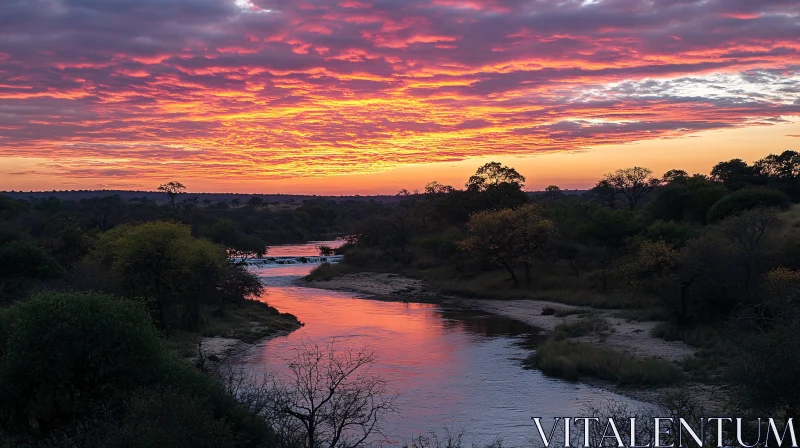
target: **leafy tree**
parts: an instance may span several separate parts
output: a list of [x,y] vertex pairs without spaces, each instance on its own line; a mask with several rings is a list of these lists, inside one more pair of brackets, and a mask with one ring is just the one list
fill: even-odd
[[224,246],[227,250],[228,256],[232,258],[238,258],[243,262],[251,256],[259,258],[265,256],[268,250],[267,245],[262,239],[256,236],[246,234],[240,230],[238,226],[230,219],[223,218],[217,221],[211,229],[206,233],[200,234],[208,237],[213,241]]
[[780,192],[763,188],[747,188],[735,192],[722,198],[712,206],[708,212],[708,221],[713,223],[735,214],[748,210],[761,207],[772,207],[784,209],[788,208],[790,204],[790,199],[784,194]]
[[558,233],[553,223],[542,216],[540,207],[534,204],[526,204],[515,210],[507,209],[496,211],[487,211],[479,212],[471,216],[467,224],[468,237],[459,243],[459,248],[485,258],[492,263],[502,267],[509,273],[512,281],[516,284],[518,280],[514,268],[515,264],[520,263],[524,265],[527,282],[531,280],[531,265],[535,259],[542,256],[542,250],[553,238]]
[[559,187],[555,185],[551,185],[546,187],[543,195],[542,195],[545,200],[549,201],[553,201],[558,199],[562,197],[563,193]]
[[110,296],[91,293],[48,293],[35,295],[31,299],[0,310],[0,433],[14,445],[15,439],[34,443],[21,446],[108,448],[213,447],[225,448],[274,446],[273,434],[266,423],[235,402],[218,383],[183,361],[175,358],[164,346],[145,308],[140,304]]
[[727,369],[727,378],[736,389],[737,394],[731,394],[746,408],[772,412],[777,410],[782,412],[784,418],[796,416],[800,409],[800,389],[795,385],[800,372],[800,346],[797,342],[797,334],[800,326],[795,322],[789,325],[782,325],[765,332],[744,333],[738,337],[734,346],[735,350]]
[[617,191],[627,202],[630,210],[634,210],[639,202],[643,199],[659,185],[660,181],[652,176],[652,171],[646,168],[637,167],[618,170],[608,174],[602,179],[606,184]]
[[778,155],[772,154],[756,162],[753,166],[760,171],[760,173],[768,178],[767,182],[770,187],[786,193],[794,202],[800,202],[800,153],[788,150]]
[[673,169],[666,172],[662,177],[662,181],[667,184],[671,183],[680,182],[684,181],[689,178],[688,174],[685,170],[677,169]]
[[425,195],[429,198],[439,197],[446,194],[453,192],[454,188],[451,186],[442,184],[437,181],[432,181],[425,185],[424,191]]
[[264,202],[262,198],[258,196],[252,196],[247,202],[247,206],[254,209],[263,206]]
[[60,278],[65,272],[53,257],[40,247],[26,240],[14,240],[0,245],[0,300],[5,301],[21,298],[30,289],[34,282],[44,280]]
[[763,185],[764,179],[758,168],[747,164],[746,162],[740,159],[733,159],[729,161],[719,163],[712,168],[711,175],[713,180],[724,184],[729,190],[734,191],[750,186],[757,185]]
[[702,176],[694,176],[687,178],[682,178],[678,181],[674,181],[658,189],[655,193],[654,197],[648,204],[648,209],[653,218],[666,221],[680,221],[689,220],[702,223],[706,221],[708,211],[716,202],[727,194],[727,190],[723,185],[708,180]]
[[794,151],[788,150],[778,155],[772,154],[756,162],[753,166],[763,174],[771,178],[782,180],[792,180],[800,177],[800,153]]
[[612,209],[616,209],[617,204],[621,195],[618,189],[614,186],[611,183],[608,179],[601,179],[590,191],[591,195],[600,203],[607,206]]
[[220,297],[220,287],[232,269],[222,248],[209,241],[192,237],[188,226],[167,222],[151,222],[135,226],[120,226],[102,235],[97,246],[95,257],[101,265],[108,266],[118,285],[117,293],[132,297],[152,298],[158,323],[163,329],[176,324],[183,328],[196,329],[200,323],[200,305],[203,300],[210,301]]
[[144,309],[136,303],[122,301],[109,296],[86,293],[50,293],[37,295],[4,311],[0,317],[2,322],[0,376],[0,422],[8,433],[34,433],[38,431],[46,435],[59,426],[87,415],[99,401],[109,398],[117,392],[130,389],[156,380],[157,368],[165,363],[159,337]]
[[520,189],[524,187],[525,177],[520,174],[513,168],[505,166],[498,162],[490,162],[478,168],[474,175],[470,177],[465,187],[471,191],[482,191],[505,184]]
[[176,205],[175,201],[178,195],[184,192],[186,188],[182,183],[175,181],[170,181],[170,182],[163,184],[158,187],[158,191],[164,192],[169,196],[173,210],[174,212],[176,209]]

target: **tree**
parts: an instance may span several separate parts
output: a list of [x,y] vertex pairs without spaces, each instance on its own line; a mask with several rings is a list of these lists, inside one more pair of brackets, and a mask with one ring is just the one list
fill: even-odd
[[526,204],[515,210],[509,209],[494,211],[484,211],[473,214],[467,224],[468,237],[457,244],[461,249],[486,259],[490,262],[502,267],[509,273],[511,282],[519,283],[513,265],[520,263],[524,266],[527,281],[531,280],[531,265],[535,259],[542,256],[542,249],[558,234],[553,222],[543,217],[539,206],[534,204]]
[[762,207],[773,207],[783,209],[787,209],[790,204],[790,199],[784,194],[780,192],[761,187],[747,188],[739,190],[724,197],[715,203],[708,211],[707,218],[709,222],[717,222],[727,217],[752,209]]
[[770,177],[784,180],[800,177],[800,153],[795,151],[787,150],[779,155],[771,154],[755,163],[754,166],[764,174]]
[[7,301],[20,298],[32,287],[34,282],[39,281],[59,278],[64,274],[64,270],[53,257],[40,247],[28,241],[20,240],[15,240],[0,245],[0,301]]
[[453,192],[454,188],[451,186],[442,184],[437,181],[432,181],[425,185],[424,191],[426,196],[430,198],[435,198]]
[[235,207],[239,207],[241,205],[241,201],[239,198],[235,198],[231,200],[231,204]]
[[604,205],[605,205],[612,209],[616,209],[616,208],[620,193],[607,179],[601,179],[590,191],[591,195],[595,197],[597,201]]
[[28,300],[0,310],[0,430],[4,446],[143,448],[165,447],[184,448],[239,448],[275,445],[271,429],[260,417],[251,414],[211,378],[203,374],[165,347],[145,308],[139,303],[111,296],[84,292],[36,294]]
[[558,186],[554,185],[549,185],[551,186],[546,187],[543,196],[546,200],[551,201],[555,200],[563,196],[563,192]]
[[660,188],[655,192],[654,197],[648,204],[648,208],[653,218],[668,221],[680,221],[689,220],[705,224],[710,207],[727,194],[727,190],[723,185],[709,180],[702,176],[697,175],[687,178],[678,178],[679,180],[673,181]]
[[296,349],[293,357],[286,359],[289,374],[282,381],[277,378],[268,394],[268,404],[265,408],[268,420],[285,428],[276,428],[277,434],[304,434],[306,448],[357,448],[368,444],[371,436],[380,434],[382,420],[389,413],[394,411],[394,396],[389,393],[386,381],[371,371],[375,361],[375,354],[365,348],[337,351],[334,339],[324,348],[310,340],[304,342]]
[[524,187],[525,177],[520,174],[513,168],[502,165],[497,162],[489,162],[478,169],[474,175],[470,177],[465,187],[471,191],[485,191],[488,189],[506,184],[514,187],[520,189]]
[[60,425],[87,414],[96,400],[106,399],[119,390],[131,388],[154,381],[156,368],[163,365],[162,350],[158,334],[143,307],[133,302],[127,302],[109,296],[87,293],[51,293],[38,295],[3,312],[0,319],[0,424],[11,433],[32,433],[38,430],[46,434]]
[[757,167],[751,166],[741,159],[733,159],[728,161],[719,163],[712,168],[711,175],[713,180],[724,184],[729,190],[733,191],[754,185],[762,185],[764,179]]
[[756,162],[754,166],[763,176],[767,177],[767,182],[769,186],[785,193],[795,202],[800,201],[800,153],[788,150],[778,155],[772,154]]
[[170,182],[163,184],[158,187],[158,191],[164,192],[170,197],[171,205],[174,212],[176,209],[176,203],[175,201],[178,195],[184,192],[186,188],[182,183],[175,181],[170,181]]
[[605,175],[602,181],[615,190],[625,198],[628,204],[630,210],[634,210],[639,202],[657,187],[661,182],[657,179],[652,177],[652,171],[646,168],[638,167],[621,169],[609,174]]
[[222,286],[237,267],[231,266],[223,248],[207,240],[192,237],[190,227],[170,222],[149,222],[137,226],[123,225],[103,234],[99,239],[94,258],[99,265],[106,268],[116,284],[115,292],[128,297],[140,297],[152,299],[158,325],[162,328],[177,327],[196,330],[200,324],[200,305],[228,295]]
[[688,173],[684,170],[677,169],[673,169],[666,172],[662,177],[662,181],[665,183],[671,183],[680,182],[684,181],[689,178]]
[[264,201],[261,197],[257,196],[252,196],[247,202],[247,206],[254,209],[263,206]]

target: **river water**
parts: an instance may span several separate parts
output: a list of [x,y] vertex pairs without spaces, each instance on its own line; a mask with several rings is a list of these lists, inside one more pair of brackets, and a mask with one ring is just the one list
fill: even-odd
[[[336,345],[368,346],[377,353],[378,362],[374,369],[389,382],[389,387],[400,396],[397,403],[400,412],[390,415],[383,426],[391,441],[400,444],[420,434],[452,432],[463,434],[466,443],[488,443],[501,437],[505,446],[524,446],[542,446],[531,417],[580,416],[587,405],[600,405],[608,399],[632,400],[595,387],[546,377],[539,371],[523,369],[520,361],[531,352],[525,344],[537,330],[519,322],[487,313],[447,308],[430,304],[377,301],[358,298],[351,294],[295,286],[291,283],[314,268],[310,264],[254,268],[266,286],[265,301],[279,310],[295,314],[304,326],[288,335],[267,341],[249,352],[242,361],[257,370],[281,371],[286,356],[305,339],[325,343],[336,337]],[[317,255],[315,244],[273,247],[269,255],[296,256]]]

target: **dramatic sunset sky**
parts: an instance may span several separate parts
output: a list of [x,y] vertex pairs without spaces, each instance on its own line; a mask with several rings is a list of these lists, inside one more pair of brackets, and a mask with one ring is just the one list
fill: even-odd
[[715,162],[737,157],[750,161],[787,149],[800,150],[800,0],[36,0],[1,0],[0,5],[0,189],[150,189],[167,180],[178,179],[194,191],[329,193],[395,193],[399,188],[418,189],[431,179],[460,186],[479,164],[493,159],[513,166],[528,177],[528,190],[556,183],[563,188],[587,188],[605,171],[633,165],[649,166],[659,175],[671,167],[707,173]]

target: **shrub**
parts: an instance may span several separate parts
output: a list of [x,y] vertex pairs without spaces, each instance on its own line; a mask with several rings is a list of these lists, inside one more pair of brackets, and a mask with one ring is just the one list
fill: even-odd
[[789,197],[782,193],[777,191],[764,188],[748,188],[733,193],[724,197],[715,203],[708,212],[708,222],[717,222],[729,216],[748,210],[760,207],[770,208],[774,207],[786,210],[790,206],[790,201]]
[[110,296],[90,293],[49,293],[37,295],[0,312],[0,434],[20,439],[48,440],[47,445],[55,447],[110,447],[271,446],[272,432],[264,421],[237,403],[218,383],[186,363],[177,359],[165,349],[143,305]]
[[109,296],[87,293],[65,294],[48,293],[39,295],[4,311],[0,317],[2,321],[0,376],[0,424],[12,432],[29,432],[34,430],[31,422],[36,422],[40,430],[47,432],[60,424],[85,415],[97,401],[107,399],[122,390],[155,381],[159,367],[164,365],[164,355],[158,334],[144,308],[136,303],[122,301]]
[[683,379],[683,374],[678,367],[666,361],[655,358],[638,358],[607,348],[602,348],[590,345],[551,338],[537,348],[536,352],[525,361],[527,365],[540,369],[544,374],[575,381],[581,377],[591,377],[615,382],[621,385],[638,386],[658,386],[676,383]]

